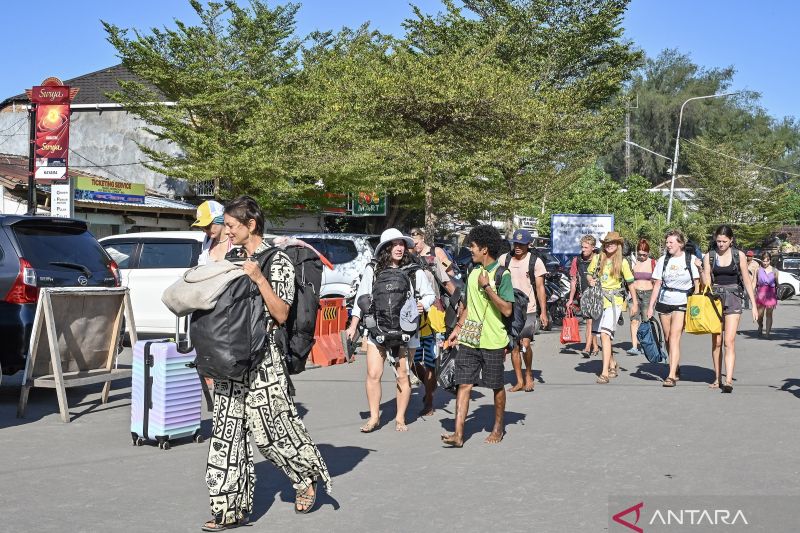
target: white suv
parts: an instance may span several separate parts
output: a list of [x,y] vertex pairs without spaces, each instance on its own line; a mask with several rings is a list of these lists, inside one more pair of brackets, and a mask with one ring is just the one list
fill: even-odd
[[321,298],[348,297],[355,293],[355,289],[362,273],[373,257],[374,247],[378,244],[380,237],[362,234],[328,233],[299,233],[291,236],[301,239],[312,246],[329,260],[334,266],[334,271],[324,267],[321,291]]
[[186,270],[197,265],[197,259],[200,253],[205,234],[200,231],[167,231],[163,232],[147,232],[118,235],[99,239],[100,243],[119,266],[122,284],[130,289],[130,295],[137,332],[161,334],[175,333],[175,317],[161,301],[161,296],[166,288],[180,278]]

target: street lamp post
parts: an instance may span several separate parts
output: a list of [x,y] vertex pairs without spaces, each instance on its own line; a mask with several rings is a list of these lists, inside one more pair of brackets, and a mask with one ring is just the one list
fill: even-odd
[[668,224],[671,220],[674,192],[675,181],[677,176],[680,132],[682,121],[682,114],[687,103],[694,100],[705,99],[728,96],[738,94],[738,92],[732,92],[730,93],[725,93],[702,96],[689,98],[681,105],[679,116],[679,121],[676,139],[675,152],[672,161],[672,172],[668,207],[667,220]]

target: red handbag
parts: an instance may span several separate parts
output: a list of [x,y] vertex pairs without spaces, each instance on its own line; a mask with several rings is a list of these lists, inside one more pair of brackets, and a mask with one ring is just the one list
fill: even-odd
[[574,316],[571,308],[568,308],[566,315],[562,323],[562,329],[560,337],[560,342],[563,344],[580,343],[581,341],[579,320]]

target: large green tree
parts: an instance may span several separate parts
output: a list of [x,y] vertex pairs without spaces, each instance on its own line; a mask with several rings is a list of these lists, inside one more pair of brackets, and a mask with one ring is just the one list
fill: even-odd
[[[275,94],[291,82],[297,74],[300,41],[294,37],[296,5],[290,4],[270,8],[260,0],[253,0],[248,7],[240,7],[235,1],[209,2],[206,7],[199,0],[190,0],[199,20],[195,26],[176,20],[174,28],[154,28],[147,32],[120,28],[108,22],[103,22],[108,38],[126,67],[147,83],[123,82],[113,98],[147,123],[146,131],[157,138],[175,144],[183,154],[176,156],[142,146],[142,150],[152,159],[151,168],[169,177],[192,181],[223,179],[230,187],[229,194],[248,193],[257,196],[269,213],[278,213],[303,191],[314,187],[314,179],[305,179],[294,172],[296,164],[291,155],[281,151],[285,125],[276,119],[262,120],[266,116],[281,117],[280,113],[263,113],[264,108],[273,105]],[[255,151],[254,135],[261,139]]]

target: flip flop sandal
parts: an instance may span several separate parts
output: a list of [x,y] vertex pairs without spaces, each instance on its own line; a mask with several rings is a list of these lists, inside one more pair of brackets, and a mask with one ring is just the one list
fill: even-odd
[[[311,496],[308,495],[308,488],[301,491],[297,490],[296,497],[294,508],[295,514],[306,514],[310,512],[314,506],[318,492],[317,487],[317,482],[316,480],[311,483],[315,493]],[[305,509],[298,509],[298,504],[305,507]]]
[[662,387],[675,387],[677,383],[673,378],[667,377],[662,384]]
[[721,386],[721,388],[723,393],[732,393],[733,387],[734,386],[730,383],[726,383]]
[[596,382],[598,384],[607,384],[610,382],[608,377],[601,374],[602,375],[598,375]]
[[376,430],[380,424],[380,422],[376,422],[372,423],[367,422],[367,423],[360,427],[360,432],[363,433],[370,433]]

